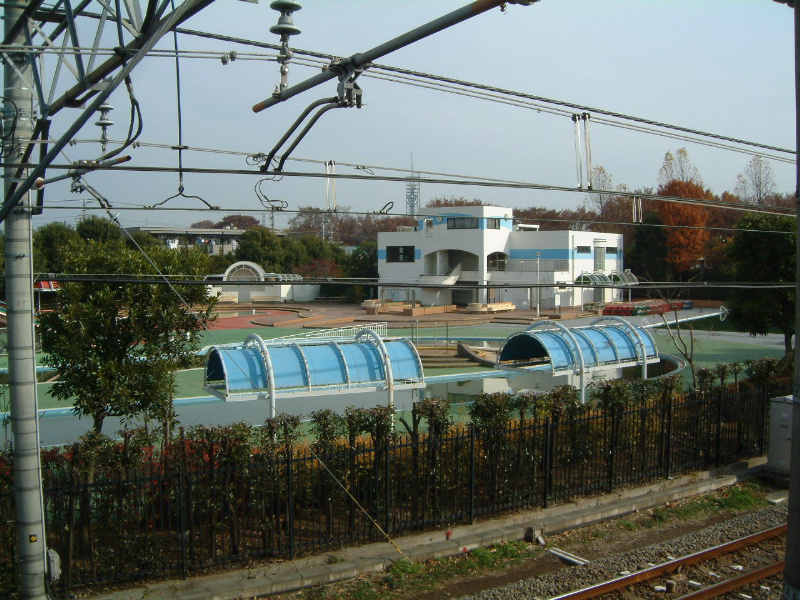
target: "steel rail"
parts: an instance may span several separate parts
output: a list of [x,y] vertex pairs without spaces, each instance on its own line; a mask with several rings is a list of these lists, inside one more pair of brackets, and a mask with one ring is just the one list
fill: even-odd
[[677,600],[709,600],[717,598],[726,593],[737,590],[745,585],[757,582],[768,577],[782,573],[785,568],[785,561],[783,560],[760,568],[743,575],[735,577],[719,583],[678,598]]
[[587,600],[608,593],[620,590],[635,584],[650,580],[663,575],[670,574],[680,567],[699,563],[784,534],[787,530],[787,523],[779,526],[708,549],[637,572],[576,591],[553,597],[548,600]]

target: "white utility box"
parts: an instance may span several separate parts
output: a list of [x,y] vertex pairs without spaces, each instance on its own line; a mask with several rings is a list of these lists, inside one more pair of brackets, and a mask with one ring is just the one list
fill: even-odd
[[790,471],[791,443],[793,409],[794,405],[792,395],[770,399],[770,424],[767,468],[777,474],[788,476]]

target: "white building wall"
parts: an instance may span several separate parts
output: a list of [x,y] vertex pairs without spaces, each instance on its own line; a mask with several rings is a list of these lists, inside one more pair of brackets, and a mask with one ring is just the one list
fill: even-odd
[[[561,306],[575,306],[598,300],[607,302],[618,298],[619,292],[605,288],[567,288],[562,284],[571,284],[583,273],[594,273],[595,259],[608,248],[616,248],[619,252],[605,255],[604,275],[621,269],[622,235],[577,231],[551,231],[523,230],[513,225],[510,208],[483,206],[429,208],[417,227],[395,232],[380,233],[378,237],[378,268],[384,296],[387,300],[420,300],[423,305],[464,304],[471,302],[514,302],[518,309],[539,306],[548,310]],[[452,284],[456,279],[460,283],[492,286],[472,290],[448,287],[443,289],[416,288],[413,294],[391,284]],[[503,284],[530,284],[529,288],[509,287]],[[488,258],[493,255],[498,258],[490,265]],[[548,285],[537,290],[536,283]],[[448,228],[448,219],[454,220]]]

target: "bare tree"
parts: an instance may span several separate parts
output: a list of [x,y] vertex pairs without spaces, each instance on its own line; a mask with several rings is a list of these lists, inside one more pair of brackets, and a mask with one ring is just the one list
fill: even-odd
[[620,184],[614,185],[613,177],[602,165],[598,165],[592,168],[592,190],[598,190],[588,192],[585,197],[585,206],[591,211],[595,211],[601,220],[608,220],[610,210],[612,206],[619,203],[620,197],[612,194],[605,194],[599,192],[606,191],[628,192],[628,187],[624,184]]
[[695,343],[695,339],[693,327],[689,324],[682,327],[677,313],[677,309],[673,309],[674,321],[669,321],[663,313],[661,316],[667,331],[676,349],[684,358],[690,369],[692,380],[692,387],[695,388],[697,384],[695,363],[694,359]]
[[668,151],[665,155],[662,165],[659,172],[659,186],[663,188],[673,181],[683,181],[695,183],[700,186],[704,186],[703,181],[698,168],[692,163],[686,148],[679,148],[674,155]]
[[756,155],[750,160],[745,168],[744,173],[737,176],[737,182],[735,187],[735,191],[742,199],[751,204],[764,205],[769,198],[775,195],[776,188],[772,169],[769,163],[760,156]]
[[485,204],[481,199],[468,199],[462,196],[462,197],[451,196],[449,197],[440,196],[431,199],[426,203],[426,207],[430,208],[437,207],[473,206],[481,206]]

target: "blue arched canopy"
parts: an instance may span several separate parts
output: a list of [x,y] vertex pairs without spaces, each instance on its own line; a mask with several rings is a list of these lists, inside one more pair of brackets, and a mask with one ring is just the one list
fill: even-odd
[[644,365],[659,361],[657,346],[649,332],[622,319],[615,318],[598,321],[589,326],[569,328],[550,322],[535,324],[526,330],[511,335],[504,341],[497,355],[498,367],[549,369],[554,374],[595,370],[618,366]]
[[505,370],[549,370],[554,375],[577,374],[580,379],[581,402],[585,402],[586,374],[590,372],[632,366],[642,366],[642,377],[647,378],[647,364],[660,361],[658,351],[652,336],[646,330],[618,317],[607,317],[599,319],[589,326],[568,328],[556,322],[546,321],[533,324],[527,330],[513,334],[504,341],[497,354],[496,367]]
[[353,339],[301,340],[282,340],[267,342],[257,335],[250,335],[243,344],[212,347],[206,356],[205,371],[205,388],[226,401],[239,400],[268,399],[273,413],[277,396],[285,397],[352,392],[389,390],[390,396],[395,390],[421,388],[425,386],[422,364],[416,348],[406,339],[384,340],[373,331],[363,330]]

